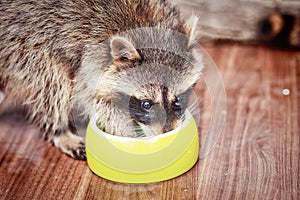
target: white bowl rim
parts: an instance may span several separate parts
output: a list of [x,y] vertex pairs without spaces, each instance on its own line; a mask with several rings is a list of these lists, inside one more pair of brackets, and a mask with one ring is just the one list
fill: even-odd
[[101,130],[96,124],[97,116],[95,115],[91,117],[90,122],[89,124],[94,131],[99,135],[107,138],[108,139],[120,141],[125,142],[145,141],[155,141],[165,137],[167,137],[171,135],[179,132],[179,130],[185,128],[189,123],[191,119],[192,115],[188,110],[186,110],[184,116],[185,114],[185,119],[180,123],[178,127],[168,132],[158,135],[154,136],[140,137],[134,138],[132,137],[118,136],[107,133]]

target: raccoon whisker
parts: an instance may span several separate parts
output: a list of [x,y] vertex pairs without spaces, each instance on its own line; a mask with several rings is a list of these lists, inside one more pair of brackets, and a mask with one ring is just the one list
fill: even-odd
[[132,131],[134,131],[136,133],[136,137],[145,137],[146,136],[142,128],[137,122],[133,120],[134,125]]
[[202,113],[201,108],[199,106],[198,101],[193,101],[192,103],[191,101],[187,108],[192,115],[193,116],[196,118],[194,119],[198,121],[200,116],[200,113]]
[[197,102],[193,102],[188,105],[188,109],[192,109],[191,110],[196,108],[198,104]]
[[195,111],[195,110],[199,110],[196,108],[199,108],[198,103],[198,101],[192,101],[194,102],[190,102],[187,108],[191,113]]

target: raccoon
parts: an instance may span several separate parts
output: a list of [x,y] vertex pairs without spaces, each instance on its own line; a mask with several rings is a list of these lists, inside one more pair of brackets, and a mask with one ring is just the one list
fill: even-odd
[[179,10],[166,1],[162,0],[74,0],[67,1],[49,0],[28,1],[19,0],[2,0],[0,4],[0,87],[2,96],[12,97],[26,109],[28,119],[39,127],[44,138],[65,153],[76,159],[85,159],[84,139],[76,135],[75,125],[72,118],[72,109],[79,109],[84,116],[97,115],[98,123],[106,132],[116,135],[131,137],[137,137],[136,127],[142,130],[145,136],[161,134],[172,129],[178,125],[185,110],[194,85],[199,77],[203,67],[202,60],[197,48],[197,17],[192,17],[186,21],[181,18]]

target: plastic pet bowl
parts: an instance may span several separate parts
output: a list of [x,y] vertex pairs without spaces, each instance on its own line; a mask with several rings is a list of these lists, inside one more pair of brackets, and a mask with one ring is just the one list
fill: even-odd
[[127,183],[147,183],[163,181],[176,177],[186,172],[194,166],[198,159],[199,147],[197,126],[194,119],[188,111],[185,114],[185,118],[179,127],[169,132],[156,136],[150,137],[132,138],[116,136],[106,133],[99,129],[96,124],[96,117],[91,118],[86,134],[86,147],[87,161],[90,168],[94,173],[103,178],[113,181]]

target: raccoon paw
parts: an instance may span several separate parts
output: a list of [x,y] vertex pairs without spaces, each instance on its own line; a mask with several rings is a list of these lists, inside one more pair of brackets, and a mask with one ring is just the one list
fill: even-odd
[[54,136],[53,141],[54,146],[58,147],[61,151],[74,158],[74,159],[81,160],[85,160],[86,158],[85,145],[84,140],[82,137],[72,134],[69,130],[57,136]]

